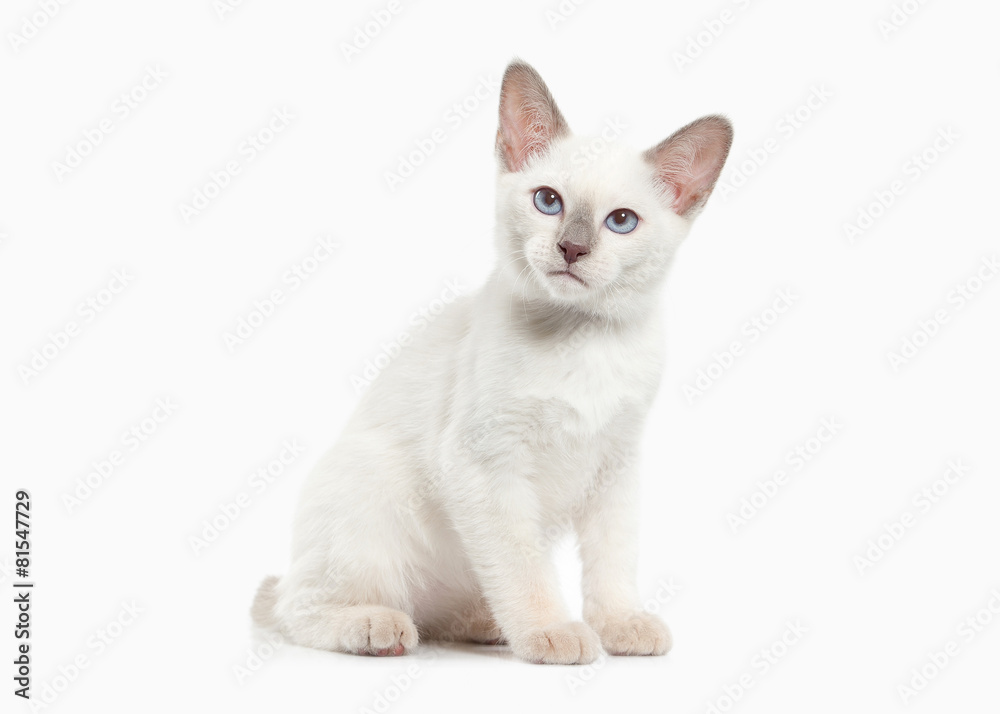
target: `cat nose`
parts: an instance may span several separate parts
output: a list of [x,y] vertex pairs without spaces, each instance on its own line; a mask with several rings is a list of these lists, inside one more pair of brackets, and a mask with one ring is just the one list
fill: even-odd
[[567,264],[571,264],[575,262],[581,257],[588,253],[588,247],[567,241],[562,241],[557,245],[563,254]]

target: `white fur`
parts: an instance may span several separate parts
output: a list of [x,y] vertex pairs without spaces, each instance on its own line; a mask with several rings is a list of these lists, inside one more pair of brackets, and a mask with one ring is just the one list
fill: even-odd
[[[255,619],[302,645],[358,653],[401,654],[421,638],[508,642],[517,655],[534,662],[587,663],[604,649],[617,654],[665,654],[671,634],[659,619],[642,611],[636,587],[636,451],[644,417],[656,393],[662,365],[662,340],[657,308],[659,286],[693,216],[676,215],[670,205],[681,189],[665,185],[653,157],[614,146],[589,161],[577,151],[588,142],[569,135],[555,105],[545,146],[531,144],[550,98],[533,69],[516,62],[505,77],[503,106],[514,119],[501,123],[501,133],[528,132],[497,143],[531,155],[501,157],[497,194],[497,268],[480,292],[453,305],[388,367],[366,393],[336,445],[315,468],[304,489],[295,528],[292,568],[284,578],[265,580],[253,608]],[[584,623],[571,622],[558,591],[548,552],[550,528],[575,530],[583,565]],[[557,246],[559,229],[571,215],[584,222],[583,207],[594,228],[591,250],[570,267],[587,284],[549,273],[568,267]],[[635,232],[620,236],[602,224],[608,213],[628,207],[642,218]],[[544,185],[557,191],[565,201],[563,215],[547,216],[534,207],[533,192]],[[517,128],[517,111],[526,92],[533,96],[529,126]]]

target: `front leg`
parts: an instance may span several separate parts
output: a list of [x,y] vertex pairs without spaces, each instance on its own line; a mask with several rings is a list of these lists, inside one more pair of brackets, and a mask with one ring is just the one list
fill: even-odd
[[447,498],[447,508],[500,630],[516,655],[530,662],[561,664],[585,664],[594,661],[601,653],[600,639],[587,624],[570,621],[558,589],[554,568],[546,553],[537,546],[543,539],[538,517],[539,509],[538,499],[529,481],[507,468],[493,469],[467,461],[457,466],[456,472],[462,474],[461,489]]
[[664,655],[672,646],[671,632],[660,618],[642,609],[637,588],[637,548],[638,534],[637,503],[638,481],[634,465],[619,462],[604,469],[598,476],[597,485],[574,519],[580,546],[585,621],[597,632],[605,649],[613,655]]

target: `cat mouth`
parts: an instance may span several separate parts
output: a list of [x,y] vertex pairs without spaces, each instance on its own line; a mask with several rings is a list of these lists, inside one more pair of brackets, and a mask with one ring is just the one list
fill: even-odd
[[573,280],[586,287],[586,282],[581,278],[567,269],[562,271],[550,271],[548,274],[551,276],[563,276]]

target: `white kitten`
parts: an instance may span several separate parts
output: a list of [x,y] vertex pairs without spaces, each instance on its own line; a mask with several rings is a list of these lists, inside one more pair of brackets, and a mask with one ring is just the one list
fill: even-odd
[[[726,119],[713,115],[694,122],[643,154],[613,146],[581,162],[587,140],[574,137],[537,72],[517,60],[507,68],[502,85],[497,150],[499,165],[496,244],[501,260],[488,282],[476,295],[453,304],[369,388],[336,446],[318,464],[305,486],[296,525],[290,574],[264,580],[253,606],[254,619],[301,645],[353,653],[403,654],[424,638],[508,643],[519,657],[537,663],[588,663],[605,651],[625,655],[665,654],[672,640],[663,621],[641,609],[636,586],[637,441],[660,378],[662,354],[657,295],[674,252],[713,188],[729,150],[733,130]],[[560,596],[548,550],[552,534],[568,524],[576,531],[583,568],[584,623],[571,621]]]

